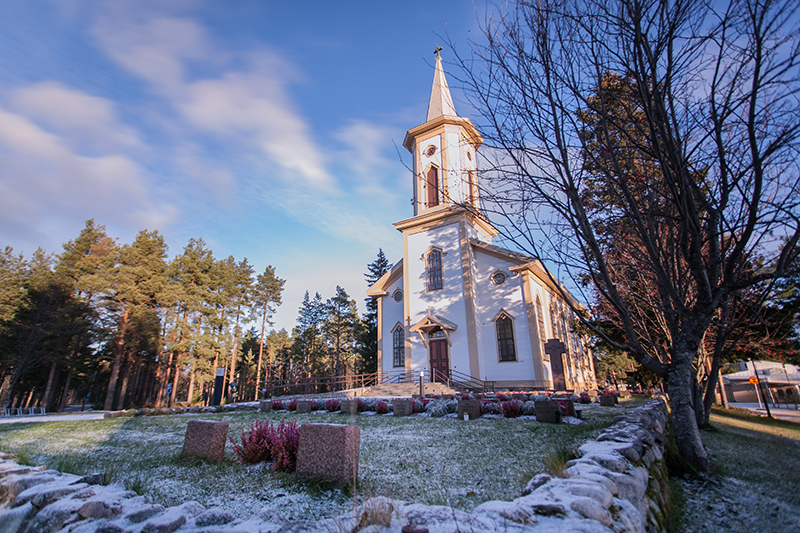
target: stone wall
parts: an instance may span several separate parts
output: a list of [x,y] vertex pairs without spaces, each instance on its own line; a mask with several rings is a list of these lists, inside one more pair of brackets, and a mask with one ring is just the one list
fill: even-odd
[[268,512],[243,520],[221,509],[208,508],[197,502],[188,502],[176,507],[165,508],[116,484],[103,485],[103,475],[79,476],[17,465],[10,456],[0,455],[0,529],[4,533],[148,533],[275,532],[350,531],[399,532],[406,526],[431,533],[461,531],[483,532],[502,531],[525,532],[664,532],[664,507],[666,496],[666,474],[663,464],[663,446],[667,422],[667,408],[663,399],[656,399],[615,418],[613,424],[592,441],[580,447],[577,458],[567,464],[562,478],[540,473],[529,482],[522,496],[510,502],[496,501],[485,502],[469,513],[447,507],[422,505],[383,498],[372,498],[350,514],[314,522],[284,522],[277,514]]

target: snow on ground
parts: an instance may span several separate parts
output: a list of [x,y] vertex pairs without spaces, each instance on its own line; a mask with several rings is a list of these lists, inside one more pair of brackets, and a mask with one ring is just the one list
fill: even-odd
[[[21,455],[30,462],[73,473],[105,472],[112,481],[122,481],[132,490],[151,496],[157,503],[172,506],[194,499],[207,507],[217,506],[245,519],[267,509],[294,520],[315,519],[339,515],[352,509],[354,502],[378,495],[422,503],[448,505],[468,511],[484,501],[496,499],[510,500],[519,496],[527,480],[543,470],[542,457],[560,447],[575,447],[598,433],[620,409],[599,408],[584,410],[584,423],[580,426],[541,424],[530,418],[459,420],[453,417],[349,415],[319,411],[304,415],[282,411],[265,414],[252,412],[188,414],[1,426],[0,449]],[[353,424],[361,427],[361,448],[359,466],[359,483],[353,494],[295,480],[294,476],[271,471],[266,465],[241,465],[236,463],[229,444],[224,462],[214,464],[179,457],[188,421],[198,418],[229,422],[229,435],[236,438],[255,421],[265,419],[296,419],[299,423],[318,422]]]

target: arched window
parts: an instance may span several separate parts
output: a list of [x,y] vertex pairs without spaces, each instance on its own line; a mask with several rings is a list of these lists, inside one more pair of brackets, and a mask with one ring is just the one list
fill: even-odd
[[440,250],[433,249],[428,254],[426,258],[427,286],[428,291],[443,289],[442,260],[441,262],[442,254]]
[[501,312],[495,321],[499,360],[500,362],[517,361],[515,348],[513,328],[513,320],[505,312]]
[[426,173],[426,192],[427,208],[435,207],[439,205],[439,179],[438,168],[432,165]]
[[392,333],[393,345],[393,367],[405,367],[404,346],[404,329],[401,324],[397,324]]

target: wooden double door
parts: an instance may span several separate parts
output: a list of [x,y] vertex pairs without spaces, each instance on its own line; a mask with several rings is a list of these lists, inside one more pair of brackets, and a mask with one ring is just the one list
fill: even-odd
[[449,376],[449,366],[448,343],[446,338],[436,338],[430,340],[429,345],[430,367],[431,371],[430,382],[445,382]]

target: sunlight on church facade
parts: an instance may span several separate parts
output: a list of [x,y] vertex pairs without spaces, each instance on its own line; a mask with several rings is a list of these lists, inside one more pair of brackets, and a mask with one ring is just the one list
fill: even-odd
[[592,390],[597,387],[590,350],[570,327],[572,312],[563,298],[571,295],[550,278],[540,260],[491,245],[498,232],[481,213],[475,154],[484,140],[469,119],[457,116],[438,53],[426,122],[408,131],[403,144],[413,155],[413,216],[393,224],[403,234],[403,258],[367,291],[378,300],[378,371],[391,381],[412,381],[423,371],[426,381],[460,380],[470,377],[493,382],[499,388]]

